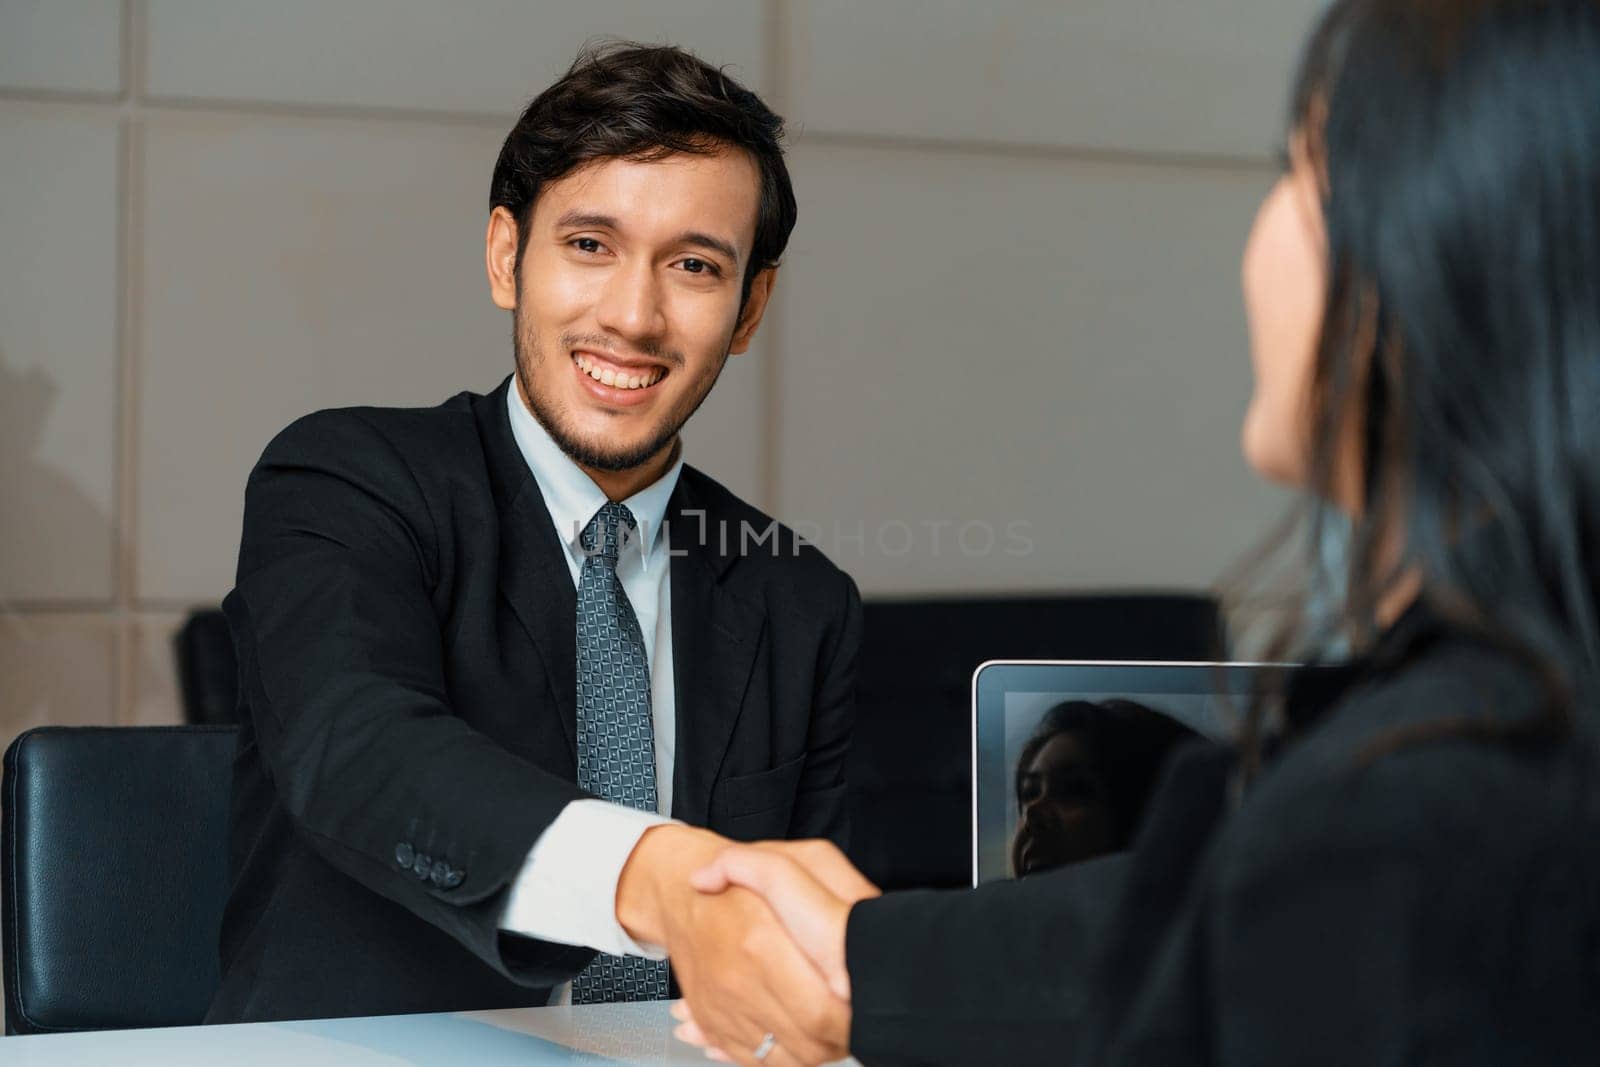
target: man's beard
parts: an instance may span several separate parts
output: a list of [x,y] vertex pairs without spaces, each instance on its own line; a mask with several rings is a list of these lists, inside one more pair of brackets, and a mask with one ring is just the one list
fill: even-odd
[[[708,395],[726,362],[728,351],[703,375],[701,382],[693,383],[675,407],[668,411],[648,437],[636,446],[620,446],[601,440],[583,440],[567,425],[567,411],[558,401],[541,393],[536,386],[535,368],[551,355],[541,349],[531,330],[525,330],[520,303],[513,313],[513,334],[517,379],[532,414],[566,456],[582,467],[612,473],[628,471],[642,466],[670,445]],[[670,374],[682,373],[686,364],[681,354],[654,351],[647,353],[670,364]],[[588,339],[563,333],[557,358],[571,359],[566,353]]]

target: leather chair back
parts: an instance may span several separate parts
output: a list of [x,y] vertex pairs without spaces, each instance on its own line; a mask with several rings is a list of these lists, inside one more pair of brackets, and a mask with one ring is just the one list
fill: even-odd
[[45,727],[21,734],[5,752],[0,839],[6,1033],[15,1034],[199,1024],[219,983],[218,933],[228,886],[228,818],[236,728],[235,727]]
[[237,666],[229,627],[222,610],[212,608],[194,610],[174,636],[174,651],[186,723],[199,725],[237,724],[238,720]]

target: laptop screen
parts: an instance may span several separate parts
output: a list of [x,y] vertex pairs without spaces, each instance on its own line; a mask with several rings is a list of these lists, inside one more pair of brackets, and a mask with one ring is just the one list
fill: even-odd
[[973,883],[1019,877],[1127,848],[1168,754],[1178,746],[1199,736],[1221,740],[1233,735],[1261,667],[1246,664],[1000,661],[983,664],[973,677]]

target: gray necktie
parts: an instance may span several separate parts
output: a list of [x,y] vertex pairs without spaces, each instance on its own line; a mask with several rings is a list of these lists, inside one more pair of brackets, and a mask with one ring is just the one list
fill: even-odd
[[[633,516],[622,504],[606,503],[579,536],[585,555],[580,577],[577,601],[577,728],[578,786],[597,797],[651,813],[657,808],[649,665],[639,624],[616,573],[621,545],[637,525]],[[574,1004],[665,999],[670,995],[666,962],[601,954],[573,981],[572,998]]]

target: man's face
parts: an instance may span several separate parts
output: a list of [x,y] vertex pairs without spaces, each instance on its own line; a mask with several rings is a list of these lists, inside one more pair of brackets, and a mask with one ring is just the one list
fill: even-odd
[[496,303],[513,309],[518,382],[532,412],[563,450],[583,467],[612,472],[636,468],[669,450],[681,427],[709,393],[729,354],[745,351],[764,308],[772,272],[759,276],[741,316],[742,279],[751,257],[759,199],[759,171],[747,153],[728,150],[709,155],[673,154],[655,162],[601,159],[543,187],[536,201],[518,271],[505,278],[505,233],[497,237],[496,218],[503,231],[510,214],[497,208],[489,230],[489,273]]

